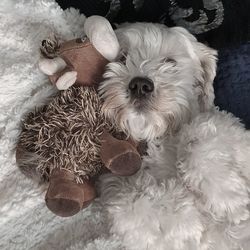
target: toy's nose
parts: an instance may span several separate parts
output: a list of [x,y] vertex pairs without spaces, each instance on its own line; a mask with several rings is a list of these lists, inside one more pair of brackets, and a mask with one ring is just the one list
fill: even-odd
[[135,97],[143,97],[152,92],[153,92],[154,88],[154,84],[153,81],[148,78],[140,77],[136,77],[132,79],[129,84],[129,88],[131,92],[131,94]]

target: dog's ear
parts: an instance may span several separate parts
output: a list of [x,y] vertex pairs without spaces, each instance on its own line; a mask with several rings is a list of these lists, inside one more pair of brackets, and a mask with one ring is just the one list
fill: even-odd
[[197,42],[195,42],[194,47],[199,60],[199,63],[201,67],[201,71],[197,80],[197,83],[195,87],[197,88],[198,94],[198,101],[202,112],[209,110],[214,104],[214,92],[213,83],[216,73],[217,51],[201,43]]
[[195,37],[185,29],[181,27],[170,28],[175,32],[178,33],[181,37],[182,42],[186,48],[189,55],[197,66],[197,81],[195,86],[194,86],[198,96],[198,100],[200,107],[201,111],[205,111],[210,109],[213,105],[214,100],[214,96],[213,83],[216,73],[217,51],[197,41]]

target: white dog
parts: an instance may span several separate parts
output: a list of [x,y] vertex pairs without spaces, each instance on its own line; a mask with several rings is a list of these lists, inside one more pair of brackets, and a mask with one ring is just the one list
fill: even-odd
[[212,84],[216,73],[216,51],[200,43],[182,27],[169,28],[159,25],[138,23],[121,27],[116,32],[122,50],[118,61],[109,64],[100,88],[100,94],[103,98],[106,115],[116,123],[127,133],[137,140],[148,140],[148,155],[144,157],[143,167],[136,175],[128,178],[106,175],[101,179],[102,200],[105,204],[113,221],[112,232],[123,238],[126,249],[143,250],[199,250],[250,249],[249,195],[250,173],[250,135],[233,116],[217,110],[213,105],[214,96]]

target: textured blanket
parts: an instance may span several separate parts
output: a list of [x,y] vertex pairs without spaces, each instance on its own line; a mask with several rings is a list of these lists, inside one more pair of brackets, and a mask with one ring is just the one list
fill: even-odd
[[39,47],[41,40],[45,38],[52,32],[67,40],[82,35],[85,17],[73,9],[63,12],[53,0],[1,0],[0,5],[0,170],[0,250],[25,249],[84,249],[89,250],[100,249],[115,250],[122,249],[121,243],[113,236],[109,235],[108,221],[101,204],[97,202],[87,209],[72,218],[62,218],[54,216],[46,207],[44,201],[44,187],[25,178],[16,166],[15,159],[15,146],[20,130],[21,120],[28,111],[45,103],[47,98],[55,91],[48,83],[47,77],[40,73],[37,67],[39,56]]

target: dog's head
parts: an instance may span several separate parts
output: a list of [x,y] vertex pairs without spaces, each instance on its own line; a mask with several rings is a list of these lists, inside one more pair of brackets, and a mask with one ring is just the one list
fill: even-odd
[[117,62],[110,63],[108,66],[99,90],[101,96],[104,100],[104,111],[107,117],[111,119],[129,135],[138,140],[144,139],[149,140],[162,136],[165,133],[174,133],[193,116],[199,112],[207,110],[212,107],[214,98],[212,83],[214,79],[216,70],[216,51],[215,51],[200,43],[188,32],[183,28],[177,27],[171,28],[161,25],[140,23],[136,23],[117,30],[117,36],[121,46],[121,52]]

